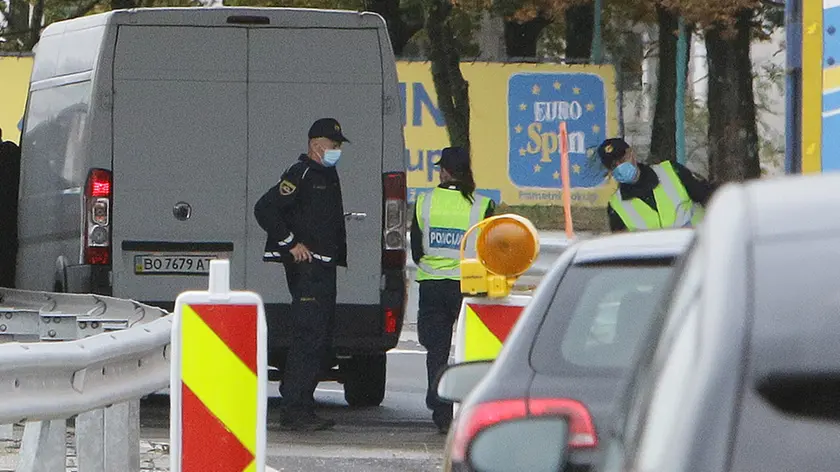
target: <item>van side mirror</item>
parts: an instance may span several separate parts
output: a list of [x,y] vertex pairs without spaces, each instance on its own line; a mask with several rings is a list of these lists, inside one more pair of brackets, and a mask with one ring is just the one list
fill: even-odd
[[469,449],[467,460],[474,472],[505,472],[518,470],[533,472],[562,472],[566,466],[567,458],[568,424],[565,418],[555,416],[549,417],[533,417],[501,422],[479,432]]
[[451,403],[458,403],[462,402],[470,392],[482,379],[492,366],[492,361],[485,360],[483,361],[465,362],[447,366],[441,373],[438,378],[436,388],[437,395],[440,400]]

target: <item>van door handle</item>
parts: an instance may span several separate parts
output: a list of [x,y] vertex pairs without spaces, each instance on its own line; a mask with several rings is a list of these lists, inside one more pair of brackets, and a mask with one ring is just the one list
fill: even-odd
[[368,215],[364,212],[346,212],[345,211],[344,216],[346,220],[355,220],[359,221],[364,220],[367,216]]

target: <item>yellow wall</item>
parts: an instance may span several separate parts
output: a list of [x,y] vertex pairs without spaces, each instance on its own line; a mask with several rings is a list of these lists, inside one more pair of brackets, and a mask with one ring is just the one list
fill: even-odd
[[[594,148],[606,137],[616,136],[618,129],[614,70],[610,67],[537,64],[464,63],[461,68],[470,85],[471,119],[471,135],[474,174],[481,193],[509,204],[560,204],[560,196],[558,131],[560,119],[566,120],[570,135],[572,197],[575,204],[603,206],[614,188],[604,177],[593,154]],[[410,200],[414,199],[418,190],[433,187],[438,183],[437,171],[432,164],[448,144],[448,137],[437,102],[428,62],[400,62],[397,67],[402,91]],[[9,140],[19,141],[17,127],[24,111],[32,58],[1,57],[0,62],[0,78],[4,99],[0,114],[0,124]]]
[[20,139],[20,133],[17,127],[23,116],[28,90],[28,86],[32,64],[32,57],[0,56],[0,93],[2,97],[0,101],[0,127],[3,131],[3,140],[19,143]]

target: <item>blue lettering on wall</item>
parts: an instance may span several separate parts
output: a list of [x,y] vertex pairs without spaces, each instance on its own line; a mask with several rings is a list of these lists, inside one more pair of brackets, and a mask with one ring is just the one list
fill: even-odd
[[439,159],[442,153],[440,149],[417,150],[414,156],[409,149],[405,149],[406,166],[409,172],[426,171],[426,176],[427,182],[434,182],[435,174],[439,169],[434,163]]
[[441,127],[445,125],[445,123],[442,112],[433,103],[423,84],[416,81],[413,85],[413,102],[412,106],[413,110],[413,126],[422,126],[422,114],[423,106],[425,106],[432,116],[436,126]]
[[[425,108],[433,118],[436,126],[441,127],[445,126],[445,121],[442,112],[434,103],[423,83],[419,82],[412,82],[412,126],[419,127],[423,125],[423,109]],[[408,100],[407,99],[407,85],[404,81],[398,84],[401,97],[403,126],[407,124],[406,113]]]

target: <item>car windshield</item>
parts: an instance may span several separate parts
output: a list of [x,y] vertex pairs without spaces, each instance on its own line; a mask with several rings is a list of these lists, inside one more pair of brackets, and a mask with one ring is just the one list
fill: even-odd
[[571,266],[560,282],[535,342],[531,362],[537,372],[552,374],[615,375],[630,366],[639,344],[644,337],[654,311],[673,271],[674,258],[612,261],[593,264],[580,264]]

